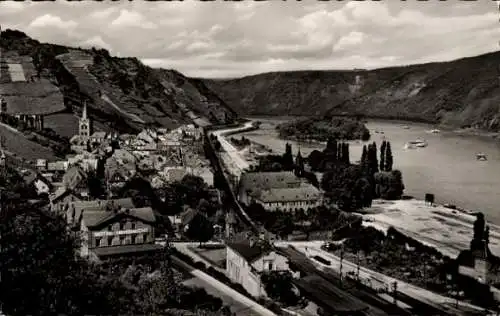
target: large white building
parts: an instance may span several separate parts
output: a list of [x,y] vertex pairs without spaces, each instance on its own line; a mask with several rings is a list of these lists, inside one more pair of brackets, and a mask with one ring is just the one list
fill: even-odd
[[260,203],[266,210],[273,211],[295,211],[300,209],[307,210],[318,206],[323,203],[323,195],[321,191],[315,187],[299,178],[292,172],[286,171],[284,172],[249,172],[242,175],[239,182],[238,197],[241,202],[247,205],[254,203]]
[[289,271],[288,258],[280,254],[268,244],[264,242],[259,242],[245,241],[247,242],[227,243],[227,249],[226,266],[227,274],[231,281],[242,285],[245,290],[254,297],[267,296],[261,281],[261,273],[268,271]]

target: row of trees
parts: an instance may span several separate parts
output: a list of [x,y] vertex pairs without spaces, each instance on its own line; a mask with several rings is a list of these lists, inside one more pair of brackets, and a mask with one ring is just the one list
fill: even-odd
[[377,146],[375,142],[364,146],[359,165],[352,165],[347,155],[349,155],[349,145],[346,143],[339,143],[333,139],[329,139],[326,147],[322,152],[318,151],[314,151],[309,155],[308,160],[309,164],[313,170],[324,171],[321,186],[326,192],[328,197],[335,201],[341,209],[349,211],[371,206],[373,198],[398,199],[403,195],[404,187],[401,171],[393,170],[393,158],[390,143],[386,141],[382,142],[380,153],[380,163],[379,163]]

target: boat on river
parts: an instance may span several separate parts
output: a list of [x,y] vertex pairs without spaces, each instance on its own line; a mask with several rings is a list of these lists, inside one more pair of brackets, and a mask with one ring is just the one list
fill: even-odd
[[423,148],[428,146],[428,143],[424,140],[418,139],[416,140],[407,142],[405,145],[405,149]]
[[433,134],[440,133],[440,130],[438,129],[433,129],[429,131],[431,132],[429,133],[435,133]]
[[406,125],[401,128],[405,129],[409,129],[411,128],[407,125]]
[[483,153],[477,153],[476,155],[476,159],[479,161],[485,161],[487,160],[487,156]]

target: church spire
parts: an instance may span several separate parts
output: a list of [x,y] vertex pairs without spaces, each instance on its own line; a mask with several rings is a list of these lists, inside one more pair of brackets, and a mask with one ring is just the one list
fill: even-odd
[[87,119],[87,103],[88,102],[84,101],[84,105],[82,115],[82,119],[85,120]]

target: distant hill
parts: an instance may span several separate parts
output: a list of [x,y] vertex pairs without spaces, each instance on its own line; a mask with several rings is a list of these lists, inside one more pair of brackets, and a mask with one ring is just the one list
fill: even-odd
[[496,131],[500,130],[500,82],[499,77],[500,51],[448,62],[434,63],[370,70],[336,71],[300,71],[267,73],[230,80],[203,80],[207,86],[217,93],[225,102],[242,115],[273,115],[277,116],[292,115],[352,115],[379,118],[399,119],[440,123],[455,127],[473,127]]
[[[1,32],[0,47],[0,95],[7,105],[3,112],[10,114],[44,115],[44,125],[64,137],[69,138],[77,132],[78,122],[84,103],[87,103],[89,115],[94,122],[95,130],[114,131],[129,133],[136,132],[144,127],[167,127],[172,128],[182,124],[194,122],[201,125],[232,123],[237,117],[237,113],[230,108],[200,80],[188,78],[174,70],[154,69],[144,65],[136,58],[119,58],[111,56],[105,49],[83,49],[43,43],[29,37],[22,32],[10,29]],[[13,148],[11,145],[31,143],[43,138],[27,133],[13,134],[8,137],[7,149],[24,158],[26,151],[21,148]],[[33,159],[33,155],[27,155],[26,159]],[[57,141],[51,143],[53,147],[57,145]],[[5,136],[1,129],[0,136]],[[46,141],[47,150],[51,151]],[[28,148],[36,148],[36,144]]]

